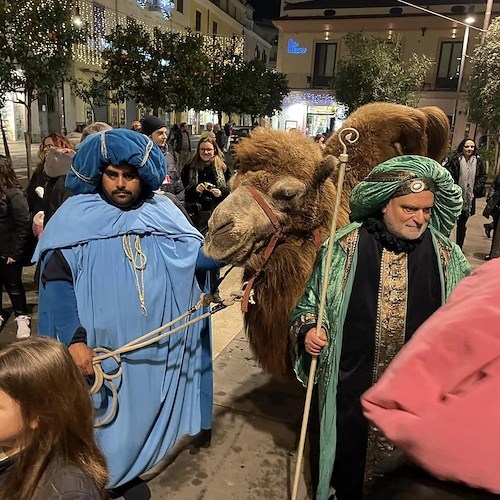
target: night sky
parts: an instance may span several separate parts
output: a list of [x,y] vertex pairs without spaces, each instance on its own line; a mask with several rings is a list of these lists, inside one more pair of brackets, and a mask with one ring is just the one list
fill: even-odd
[[255,20],[270,19],[275,19],[279,17],[280,9],[280,0],[248,0],[251,6],[255,8],[254,18]]

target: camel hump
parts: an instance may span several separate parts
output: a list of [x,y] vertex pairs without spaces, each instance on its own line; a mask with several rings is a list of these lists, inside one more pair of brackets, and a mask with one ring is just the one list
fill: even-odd
[[450,124],[447,116],[442,109],[435,106],[429,106],[418,109],[426,115],[427,121],[427,127],[426,131],[428,139],[428,147],[427,156],[439,162],[443,161],[447,155],[450,139]]

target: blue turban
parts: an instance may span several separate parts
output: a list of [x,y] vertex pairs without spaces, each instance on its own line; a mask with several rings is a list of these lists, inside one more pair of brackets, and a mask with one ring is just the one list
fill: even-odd
[[[375,214],[385,206],[392,197],[400,195],[397,191],[410,179],[421,179],[425,181],[432,181],[434,196],[434,205],[431,212],[430,226],[448,237],[462,209],[462,195],[461,188],[455,184],[450,173],[436,161],[429,158],[415,155],[405,155],[396,157],[382,163],[373,169],[367,177],[352,190],[350,201],[351,221],[362,221],[368,217]],[[424,186],[425,182],[419,183]]]
[[140,178],[153,190],[158,189],[164,180],[166,173],[166,162],[162,151],[153,141],[146,136],[135,131],[124,129],[113,129],[104,131],[88,136],[80,145],[74,157],[66,178],[66,187],[72,194],[86,194],[95,192],[97,186],[102,176],[102,172],[111,164],[117,166],[126,164],[137,168]]

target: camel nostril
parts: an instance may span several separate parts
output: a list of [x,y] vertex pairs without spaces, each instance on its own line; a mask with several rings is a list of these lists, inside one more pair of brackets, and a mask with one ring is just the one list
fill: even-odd
[[218,236],[222,234],[230,232],[234,227],[235,226],[234,222],[230,221],[228,222],[210,230],[211,238],[212,238],[216,235]]

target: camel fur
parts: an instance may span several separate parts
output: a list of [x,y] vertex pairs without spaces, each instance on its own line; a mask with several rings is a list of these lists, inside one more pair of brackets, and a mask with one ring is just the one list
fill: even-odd
[[[232,193],[217,207],[210,220],[205,247],[207,254],[213,258],[244,267],[244,281],[248,280],[263,263],[263,253],[274,232],[274,226],[245,186],[252,186],[261,194],[287,232],[279,242],[254,285],[254,303],[245,315],[245,324],[251,347],[258,361],[265,371],[280,377],[293,375],[288,336],[290,315],[304,290],[313,268],[317,249],[312,234],[314,229],[318,229],[322,243],[329,235],[336,193],[337,159],[342,151],[338,131],[328,139],[324,156],[313,141],[296,132],[287,132],[258,128],[248,138],[242,139],[236,148],[236,158],[239,168],[231,183]],[[374,166],[397,155],[414,154],[429,156],[441,161],[447,151],[450,130],[447,117],[440,109],[432,107],[417,109],[390,103],[375,103],[363,106],[349,116],[343,127],[355,127],[361,135],[359,141],[348,149],[349,163],[342,194],[339,227],[349,222],[349,199],[352,188],[368,174]]]

